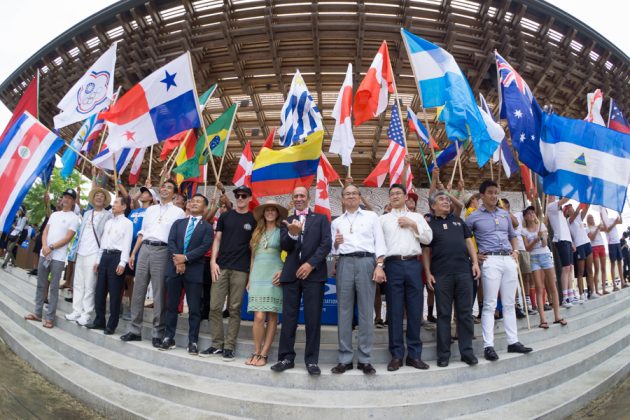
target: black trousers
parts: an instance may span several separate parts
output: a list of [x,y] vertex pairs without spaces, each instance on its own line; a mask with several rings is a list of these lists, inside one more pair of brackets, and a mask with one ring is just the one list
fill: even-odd
[[471,273],[457,273],[439,276],[435,276],[435,295],[437,310],[437,354],[438,360],[448,360],[451,354],[450,350],[451,340],[451,315],[454,302],[455,305],[458,333],[458,343],[461,356],[470,357],[474,355],[472,345],[472,338],[474,334],[474,323],[472,315],[472,302],[473,279]]
[[198,339],[201,317],[201,296],[203,288],[203,283],[189,281],[185,273],[184,275],[177,275],[173,277],[166,277],[167,297],[166,326],[165,337],[174,338],[176,332],[178,316],[178,308],[182,291],[185,290],[187,303],[189,308],[189,343],[197,343]]
[[201,308],[201,319],[209,320],[210,302],[210,294],[212,282],[210,266],[210,257],[204,257],[204,267],[203,286],[203,290]]
[[283,296],[282,323],[279,345],[279,352],[278,359],[294,361],[296,354],[294,348],[301,299],[303,298],[306,341],[304,360],[306,364],[318,364],[320,343],[321,317],[325,284],[324,282],[306,281],[296,279],[296,281],[288,283],[282,283]]
[[[104,252],[100,260],[97,282],[95,292],[95,310],[96,316],[93,324],[101,327],[105,327],[110,330],[115,331],[118,325],[124,284],[124,273],[120,276],[116,274],[116,270],[120,261],[120,253],[110,253]],[[108,293],[110,301],[110,315],[106,323],[106,303]]]

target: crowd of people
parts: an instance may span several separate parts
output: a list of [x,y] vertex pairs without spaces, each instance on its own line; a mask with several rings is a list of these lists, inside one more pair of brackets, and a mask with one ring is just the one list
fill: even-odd
[[[234,204],[219,182],[211,199],[199,193],[188,199],[179,193],[177,184],[167,178],[156,193],[148,183],[132,196],[119,184],[116,197],[94,183],[85,209],[79,209],[77,191],[67,188],[46,218],[35,240],[37,286],[34,311],[24,318],[54,328],[61,276],[66,272],[64,287],[72,287],[72,312],[65,315],[66,320],[111,336],[117,331],[121,314],[131,322],[120,338],[123,342],[142,341],[147,293],[152,296],[152,345],[162,351],[174,350],[177,327],[185,298],[188,309],[188,354],[220,358],[227,362],[235,360],[243,304],[252,313],[254,350],[244,363],[257,367],[266,366],[282,314],[277,358],[270,370],[280,373],[295,366],[296,329],[302,311],[306,337],[303,359],[309,375],[320,375],[319,359],[321,322],[325,285],[330,275],[327,260],[332,253],[337,295],[338,323],[338,360],[331,373],[341,374],[355,367],[368,376],[376,373],[372,360],[374,328],[388,328],[389,371],[396,371],[405,365],[424,370],[430,367],[422,358],[421,324],[434,321],[437,329],[437,366],[448,367],[452,343],[457,340],[461,360],[470,366],[479,363],[473,349],[474,323],[481,323],[484,358],[493,362],[499,358],[494,339],[495,321],[502,320],[507,340],[507,352],[528,353],[533,350],[518,340],[517,318],[538,314],[540,328],[549,329],[549,322],[566,327],[567,323],[559,311],[608,293],[608,278],[614,292],[628,285],[628,231],[619,236],[620,217],[611,220],[603,211],[598,226],[586,205],[575,208],[564,198],[548,197],[545,204],[533,197],[523,211],[513,211],[493,180],[482,181],[476,194],[465,196],[462,182],[455,192],[439,183],[439,170],[434,171],[428,203],[430,211],[423,215],[417,211],[419,195],[400,184],[389,186],[389,202],[381,216],[376,213],[350,178],[341,191],[342,214],[332,220],[313,212],[308,188],[294,188],[289,209],[272,200],[252,208],[252,191],[244,185],[233,189]],[[204,350],[198,347],[200,322],[207,318],[212,345]],[[17,219],[10,240],[16,242],[26,223],[25,208]],[[357,349],[353,347],[353,328],[358,328]],[[383,293],[386,303],[386,313],[380,313]],[[428,314],[424,320],[425,291]],[[552,311],[553,321],[547,319],[547,311]],[[450,329],[454,318],[457,334]],[[610,277],[605,267],[610,259]]]

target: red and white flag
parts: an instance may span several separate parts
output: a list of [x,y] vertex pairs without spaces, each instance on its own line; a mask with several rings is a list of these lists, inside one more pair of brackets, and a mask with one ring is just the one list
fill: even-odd
[[317,173],[316,192],[315,197],[314,212],[320,214],[325,215],[329,221],[332,219],[329,195],[329,183],[338,180],[339,176],[329,162],[322,152],[319,163]]
[[588,113],[584,120],[603,126],[606,126],[605,122],[601,114],[601,109],[603,101],[603,95],[600,89],[596,89],[595,92],[587,94],[587,99]]
[[240,157],[239,162],[237,167],[232,181],[235,186],[241,186],[245,185],[251,188],[251,175],[254,163],[253,160],[253,155],[251,149],[251,145],[249,141],[248,141]]
[[[402,183],[402,174],[405,167],[405,159],[406,151],[399,143],[390,140],[388,148],[385,154],[375,168],[365,179],[363,183],[365,186],[378,187],[382,186],[388,174],[390,175],[390,185],[398,183]],[[406,173],[407,178],[405,187],[409,190],[413,187],[413,177],[409,166],[407,166]]]
[[343,166],[350,166],[352,161],[351,156],[352,151],[355,145],[355,141],[352,130],[351,113],[352,115],[352,93],[353,89],[352,80],[352,64],[348,64],[347,72],[332,113],[332,115],[336,122],[330,145],[329,152],[340,155]]
[[38,107],[39,85],[39,70],[37,73],[33,80],[31,81],[14,109],[10,120],[0,136],[0,142],[3,140],[8,131],[23,114],[24,112],[28,112],[38,120]]
[[275,137],[277,129],[274,127],[269,134],[262,146],[262,148],[266,148],[273,149],[273,141]]
[[386,41],[383,41],[366,75],[360,85],[355,95],[353,109],[355,127],[370,119],[381,114],[386,109],[388,102],[388,92],[393,93],[393,78],[388,50]]
[[146,149],[147,148],[135,149],[132,157],[133,161],[128,179],[129,185],[134,185],[138,182]]

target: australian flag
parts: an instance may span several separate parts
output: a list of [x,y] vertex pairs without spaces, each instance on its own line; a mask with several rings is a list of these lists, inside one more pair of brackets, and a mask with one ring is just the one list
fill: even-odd
[[630,134],[630,125],[623,115],[621,111],[617,105],[614,99],[611,98],[610,105],[608,124],[608,128],[617,131],[628,134]]
[[513,145],[517,152],[519,160],[533,171],[543,176],[547,174],[540,149],[540,137],[542,122],[542,111],[527,84],[505,59],[495,52],[497,69],[499,77],[501,106],[500,114],[501,118],[507,119]]

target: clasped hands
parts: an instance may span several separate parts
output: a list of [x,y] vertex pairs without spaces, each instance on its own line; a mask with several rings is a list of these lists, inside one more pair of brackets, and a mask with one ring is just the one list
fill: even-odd
[[174,265],[175,265],[176,273],[180,275],[185,273],[187,260],[184,254],[173,254],[173,257],[172,257]]

